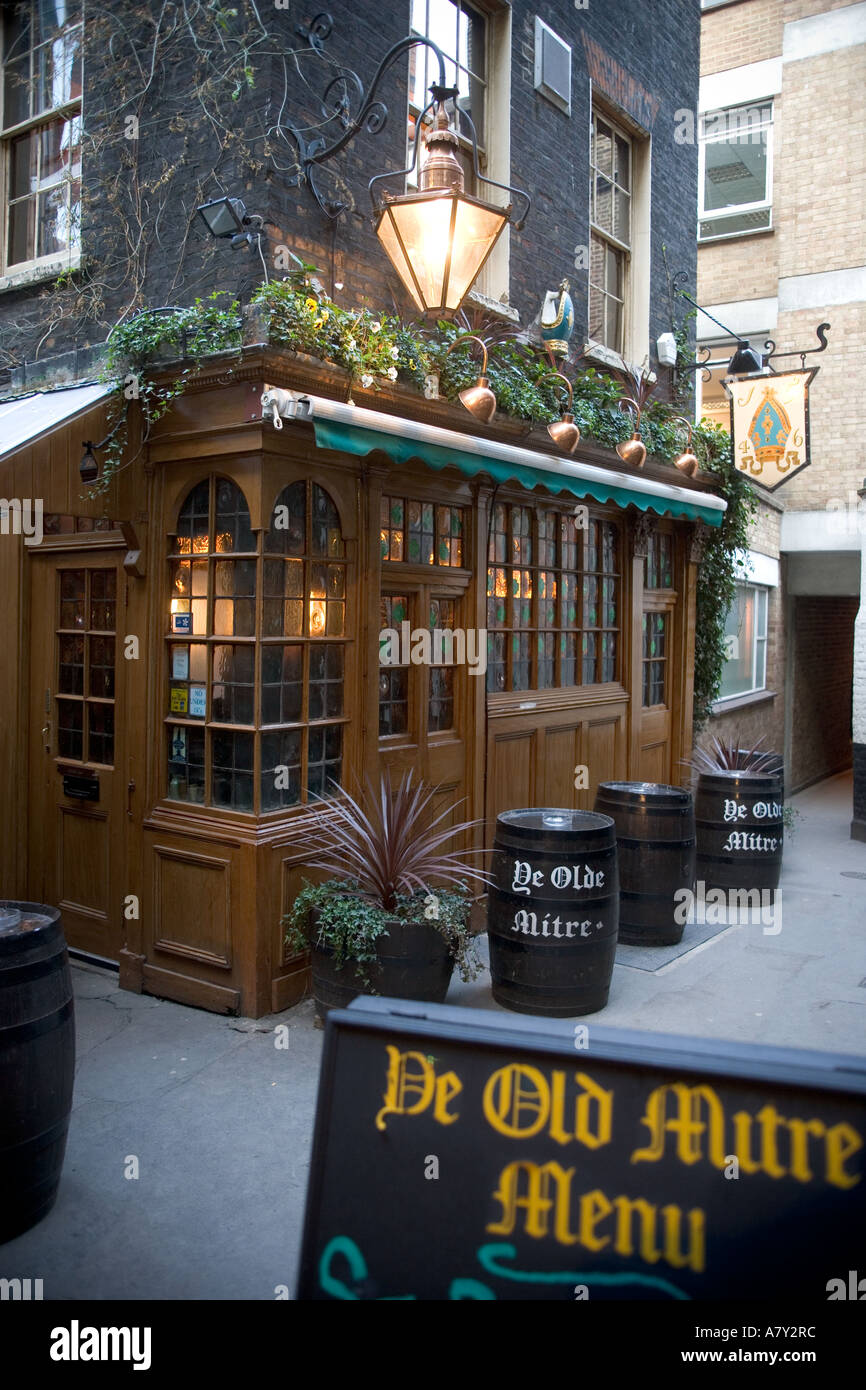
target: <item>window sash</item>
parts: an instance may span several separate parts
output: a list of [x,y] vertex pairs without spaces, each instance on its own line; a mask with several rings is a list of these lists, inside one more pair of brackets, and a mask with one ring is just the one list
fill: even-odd
[[[749,127],[749,134],[760,134],[766,147],[764,197],[747,202],[730,202],[719,208],[706,208],[707,180],[707,151],[711,146],[721,144],[736,144],[729,133],[704,135],[704,122],[714,116],[750,109],[746,107],[721,108],[716,112],[704,114],[701,119],[701,133],[699,139],[699,188],[698,192],[699,222],[709,222],[757,211],[772,210],[773,170],[773,105],[769,102],[770,116]],[[750,139],[744,139],[742,143],[751,143]]]
[[[723,670],[721,687],[718,701],[722,702],[766,690],[768,631],[769,591],[765,586],[738,584],[736,596],[726,622],[726,636],[738,636],[740,643],[746,642],[748,667],[743,676],[737,677],[731,669],[734,663],[745,664],[741,645],[737,658],[728,658]],[[735,634],[727,630],[734,613],[742,615]],[[729,688],[736,683],[737,689]]]

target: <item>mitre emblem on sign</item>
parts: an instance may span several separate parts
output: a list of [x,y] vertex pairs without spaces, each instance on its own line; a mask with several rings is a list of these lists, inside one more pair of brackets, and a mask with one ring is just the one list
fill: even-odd
[[761,463],[769,463],[778,464],[784,454],[792,429],[790,417],[784,407],[769,387],[764,393],[764,397],[754,415],[748,432],[757,460]]

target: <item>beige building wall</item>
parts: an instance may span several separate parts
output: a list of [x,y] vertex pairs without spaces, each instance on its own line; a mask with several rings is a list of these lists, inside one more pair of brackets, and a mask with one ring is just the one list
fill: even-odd
[[[804,559],[814,574],[835,560],[832,536],[826,542],[827,555],[799,553],[785,541],[794,513],[820,513],[799,531],[818,533],[827,521],[827,507],[854,507],[866,473],[861,400],[866,358],[866,7],[845,0],[741,0],[706,10],[702,22],[701,78],[728,73],[730,78],[705,85],[714,98],[706,109],[748,102],[773,99],[772,230],[699,246],[697,300],[736,328],[738,314],[758,331],[766,317],[778,353],[817,347],[816,325],[829,321],[828,350],[804,360],[820,369],[810,392],[811,463],[762,504],[750,538],[753,551],[781,559],[781,585],[770,594],[767,689],[776,695],[758,703],[722,706],[708,733],[766,733],[768,745],[786,750],[789,786],[821,774],[823,757],[828,772],[839,767],[839,742],[826,749],[828,716],[850,749],[850,702],[852,629],[856,604],[848,579],[840,585],[837,599],[825,589],[803,588]],[[825,646],[822,676],[827,694],[823,709],[808,681],[821,622],[846,636],[840,647]],[[857,619],[861,661],[854,664],[855,723],[859,669],[866,671],[866,619]],[[779,371],[800,366],[795,356],[774,363]],[[700,339],[718,332],[698,316]],[[861,680],[861,701],[866,708],[866,681]]]

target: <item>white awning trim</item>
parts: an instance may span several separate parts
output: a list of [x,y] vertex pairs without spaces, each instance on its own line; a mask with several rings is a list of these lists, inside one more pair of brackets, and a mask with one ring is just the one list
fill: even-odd
[[109,394],[113,387],[102,383],[36,393],[0,403],[0,460],[94,405]]
[[492,458],[506,464],[516,464],[554,474],[561,478],[574,478],[602,484],[723,513],[727,510],[727,502],[713,493],[679,486],[644,477],[640,473],[606,469],[570,458],[555,456],[434,426],[426,423],[369,410],[342,402],[310,395],[303,397],[311,402],[312,417],[332,420],[341,424],[383,433],[477,456],[481,459]]

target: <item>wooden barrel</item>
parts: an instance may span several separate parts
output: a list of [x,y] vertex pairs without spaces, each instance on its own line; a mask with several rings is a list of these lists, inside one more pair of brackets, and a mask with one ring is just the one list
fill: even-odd
[[0,1243],[10,1240],[46,1216],[56,1198],[65,1150],[73,1090],[75,1050],[73,993],[66,946],[58,909],[26,902],[0,903],[0,1149]]
[[697,844],[696,877],[706,888],[765,893],[764,902],[773,901],[781,872],[783,845],[783,803],[782,780],[779,773],[752,773],[741,770],[700,774],[695,801]]
[[691,791],[664,784],[641,782],[611,782],[599,784],[594,810],[611,817],[616,825],[620,893],[619,940],[624,943],[651,946],[674,944],[682,939],[689,903],[682,890],[694,891],[696,843],[694,806]]
[[567,1017],[599,1011],[607,1002],[617,940],[618,906],[617,848],[614,821],[608,816],[590,812],[547,808],[514,810],[498,815],[492,858],[493,881],[488,894],[488,929],[493,996],[497,1002],[516,1012],[556,1017]]

